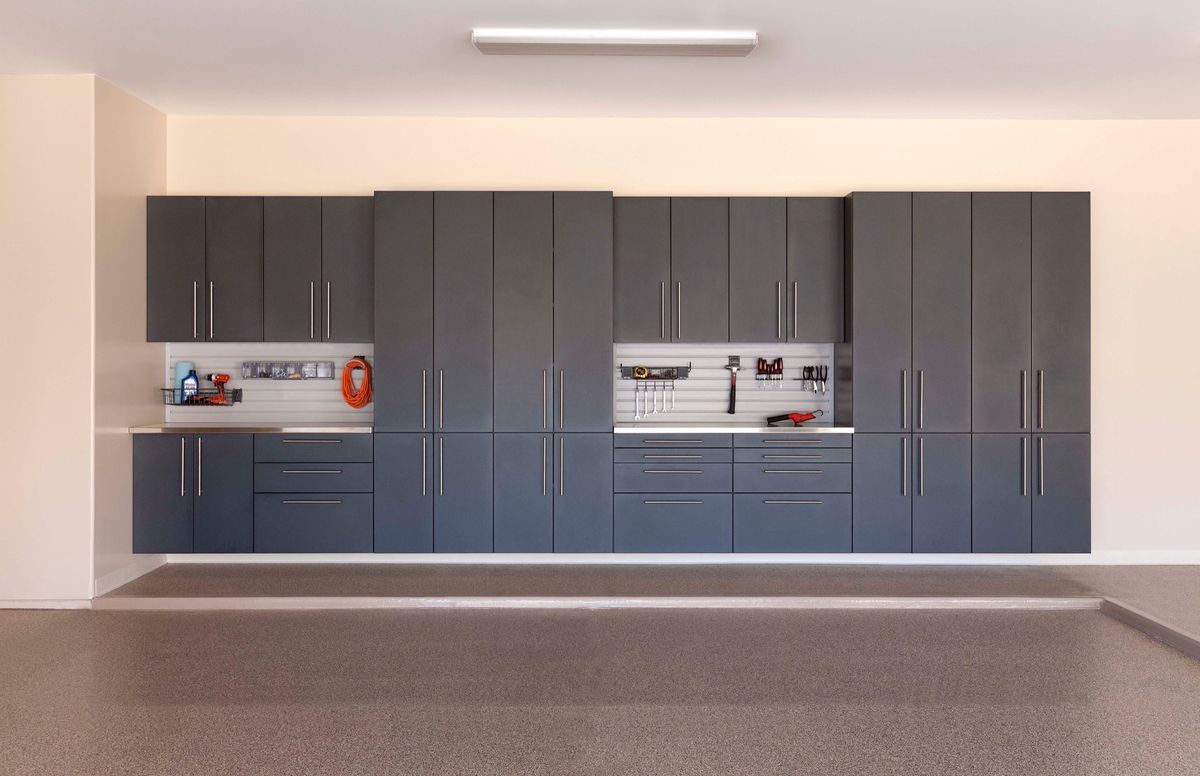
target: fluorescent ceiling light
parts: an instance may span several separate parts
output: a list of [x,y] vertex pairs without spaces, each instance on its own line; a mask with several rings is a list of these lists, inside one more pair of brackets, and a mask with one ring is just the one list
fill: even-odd
[[475,28],[470,39],[477,49],[485,54],[522,55],[634,55],[669,56],[746,56],[757,46],[758,38],[756,31],[734,30],[691,30]]

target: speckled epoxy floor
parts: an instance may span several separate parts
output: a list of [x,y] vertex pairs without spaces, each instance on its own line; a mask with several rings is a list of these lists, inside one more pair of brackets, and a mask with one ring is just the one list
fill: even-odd
[[27,774],[724,774],[958,774],[1087,775],[1194,772],[1200,744],[1200,664],[1096,612],[766,611],[442,611],[342,612],[0,612],[0,773]]

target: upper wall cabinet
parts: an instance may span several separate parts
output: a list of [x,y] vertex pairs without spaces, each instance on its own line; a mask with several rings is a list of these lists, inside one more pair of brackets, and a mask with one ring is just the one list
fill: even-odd
[[322,202],[320,197],[267,197],[264,201],[264,339],[271,342],[321,341],[323,333],[321,316],[323,286],[321,282],[322,262],[321,243],[322,221]]
[[784,198],[764,197],[737,197],[729,199],[729,342],[780,342],[786,340],[791,330],[785,326],[790,289],[786,291],[788,262],[787,204]]
[[168,341],[181,342],[202,341],[206,338],[207,306],[207,290],[205,278],[205,201],[203,197],[174,197],[152,196],[147,198],[147,341]]
[[263,341],[263,324],[264,265],[263,256],[263,199],[259,197],[207,197],[205,209],[206,220],[205,245],[208,313],[207,340],[219,342]]
[[671,199],[671,278],[673,289],[671,322],[673,340],[679,342],[724,342],[729,340],[729,199],[716,197],[679,197]]
[[844,342],[845,260],[845,199],[840,197],[800,197],[787,199],[787,287],[784,292],[787,303],[784,326],[788,341],[813,343]]
[[373,197],[368,196],[322,197],[321,248],[322,264],[323,340],[330,342],[371,342],[373,338],[374,319],[373,220]]
[[666,342],[671,340],[673,328],[669,322],[674,290],[667,288],[671,281],[671,199],[664,197],[620,197],[613,200],[614,342]]

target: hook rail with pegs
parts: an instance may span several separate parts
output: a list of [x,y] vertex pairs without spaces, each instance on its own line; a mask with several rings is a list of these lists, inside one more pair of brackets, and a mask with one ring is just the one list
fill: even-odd
[[635,381],[634,390],[634,420],[639,420],[650,416],[668,412],[675,408],[675,380],[688,379],[693,365],[690,363],[686,366],[673,366],[655,367],[640,365],[631,366],[619,365],[621,378]]

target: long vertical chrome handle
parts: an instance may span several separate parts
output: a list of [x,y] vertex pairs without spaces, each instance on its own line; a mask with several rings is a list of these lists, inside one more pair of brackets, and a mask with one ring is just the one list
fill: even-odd
[[548,418],[547,420],[548,398],[548,370],[543,368],[542,373],[542,427],[543,431],[547,430]]
[[925,467],[924,455],[923,436],[917,438],[918,452],[918,487],[917,496],[923,496]]
[[667,318],[666,305],[666,281],[660,281],[660,340],[667,340],[666,329],[666,322]]
[[325,296],[324,301],[325,305],[325,340],[331,339],[331,282],[326,280]]
[[203,496],[203,438],[198,436],[197,439],[197,496]]
[[208,307],[209,317],[209,338],[210,340],[214,339],[214,327],[215,311],[213,302],[214,298],[214,281],[209,281]]
[[444,437],[439,437],[438,462],[438,473],[439,487],[438,485],[439,496],[444,496],[444,473],[445,469],[444,462]]
[[777,324],[776,339],[782,339],[782,320],[783,316],[782,301],[782,282],[777,281],[776,286],[776,322]]
[[315,331],[315,316],[316,312],[315,289],[315,281],[310,281],[309,285],[310,287],[310,302],[309,306],[310,310],[310,340],[315,340],[316,336]]
[[1020,411],[1020,428],[1024,430],[1027,426],[1027,371],[1023,369],[1020,372],[1021,383],[1020,392],[1020,400],[1021,404]]
[[907,496],[908,492],[908,463],[907,436],[901,436],[902,445],[901,450],[902,473],[901,480],[901,496]]
[[198,282],[193,280],[192,311],[192,323],[193,339],[198,339]]
[[564,431],[565,427],[565,369],[560,369],[560,375],[558,396],[559,406],[559,429]]
[[924,409],[924,387],[923,370],[918,370],[918,416],[917,429],[923,429]]
[[186,437],[180,437],[180,469],[179,473],[180,491],[180,497],[186,496],[186,488],[185,484],[186,472],[186,466],[185,462],[186,452]]
[[902,420],[901,427],[904,431],[908,429],[907,421],[908,419],[908,392],[907,369],[902,369]]
[[438,391],[438,408],[439,422],[438,426],[441,431],[444,427],[444,371],[439,368],[438,373],[439,386]]
[[1036,412],[1037,420],[1037,426],[1040,431],[1044,426],[1044,372],[1040,368],[1037,372],[1037,393],[1038,391]]
[[565,437],[559,437],[559,496],[565,496]]
[[1021,436],[1021,472],[1020,476],[1021,490],[1021,496],[1028,496],[1027,489],[1027,437]]
[[682,340],[682,282],[677,280],[676,285],[676,338]]
[[548,452],[548,438],[544,435],[542,441],[542,460],[541,483],[541,496],[547,496],[547,480]]
[[1045,459],[1044,446],[1044,437],[1039,437],[1038,440],[1038,496],[1045,496],[1045,478],[1044,463]]
[[421,416],[422,428],[424,431],[427,427],[427,369],[421,369]]
[[799,305],[798,288],[798,281],[793,281],[792,288],[793,306],[792,313],[792,340],[798,339],[798,309]]
[[427,493],[427,437],[422,435],[421,440],[421,495],[426,497]]

